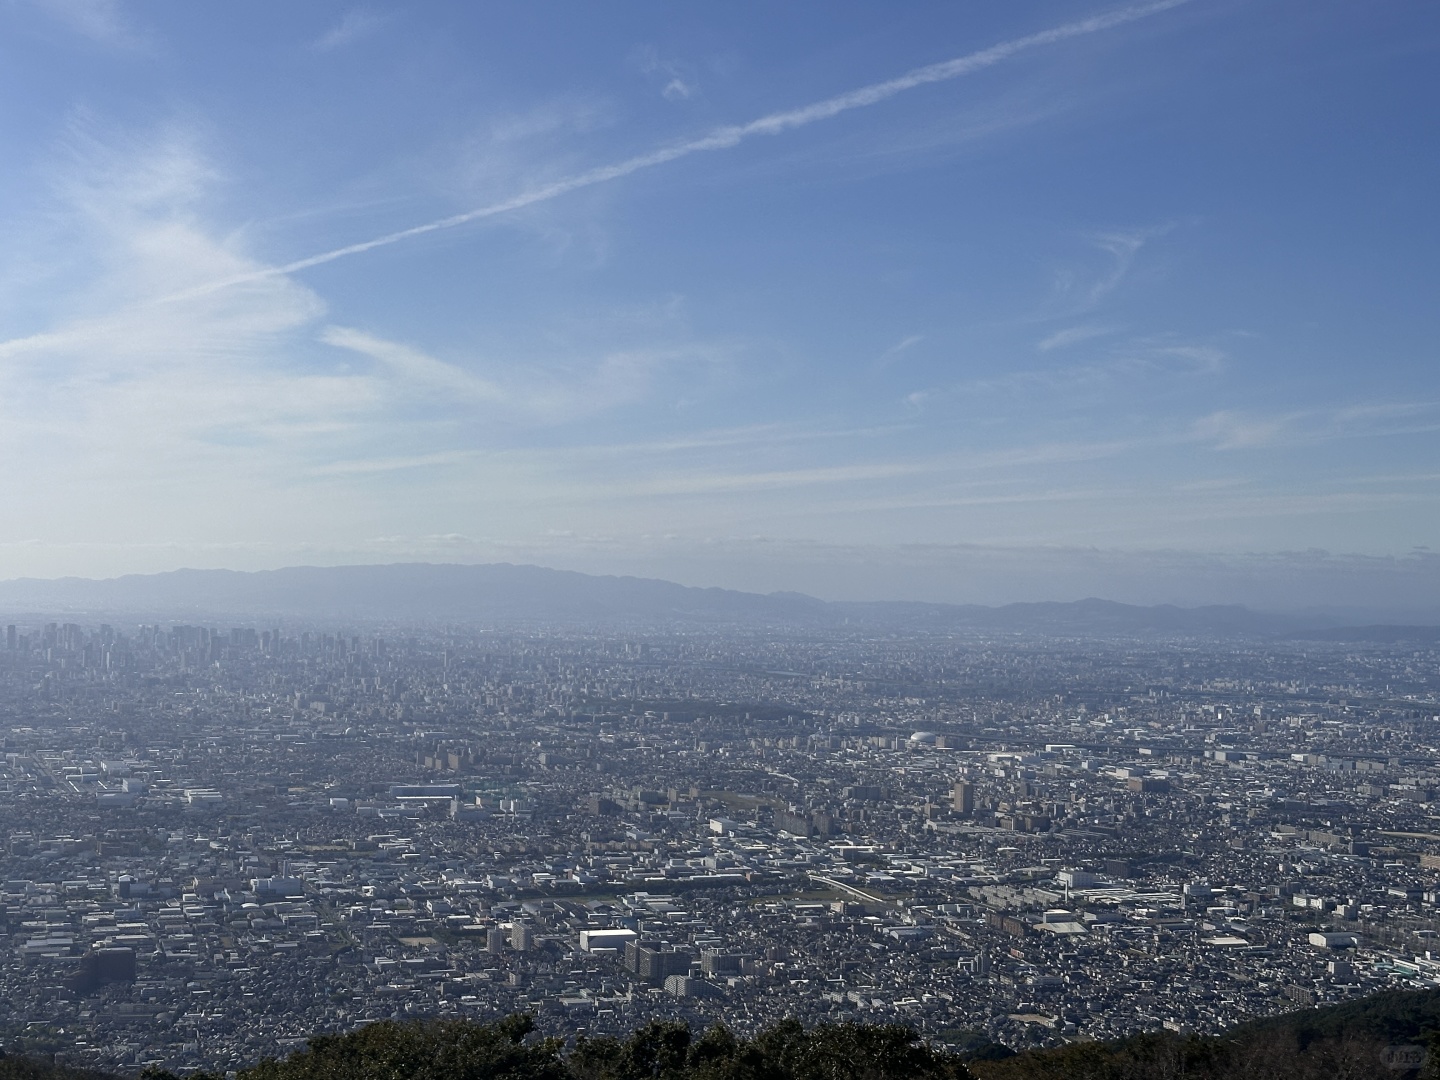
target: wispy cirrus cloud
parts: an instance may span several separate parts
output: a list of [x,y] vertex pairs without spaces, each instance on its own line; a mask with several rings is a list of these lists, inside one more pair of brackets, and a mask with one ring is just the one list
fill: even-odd
[[[1055,272],[1051,297],[1045,307],[1044,319],[1075,318],[1093,312],[1126,281],[1142,251],[1153,241],[1171,231],[1174,225],[1169,223],[1151,227],[1114,229],[1093,232],[1083,238],[1093,261],[1097,255],[1102,265],[1069,265]],[[1076,343],[1096,334],[1085,334],[1080,326],[1058,332],[1042,340],[1038,346],[1042,352]]]
[[1340,439],[1397,436],[1440,431],[1440,402],[1407,402],[1403,403],[1370,403],[1326,409],[1310,409],[1268,413],[1250,410],[1220,410],[1197,419],[1190,429],[1197,441],[1209,443],[1219,450],[1241,450],[1324,442]]
[[1114,333],[1114,328],[1092,325],[1081,325],[1061,329],[1049,335],[1036,344],[1036,349],[1042,353],[1065,348]]
[[905,399],[913,407],[1002,395],[1020,396],[1033,403],[1037,395],[1072,394],[1109,388],[1122,383],[1131,389],[1142,379],[1156,384],[1216,375],[1224,369],[1228,354],[1216,345],[1181,341],[1167,335],[1135,338],[1106,347],[1100,359],[1052,367],[1015,369],[912,392]]
[[1113,265],[1109,272],[1090,284],[1082,293],[1082,303],[1091,308],[1115,289],[1127,275],[1136,256],[1155,233],[1151,230],[1131,230],[1097,234],[1092,239],[1093,245],[1112,256]]
[[390,16],[365,8],[353,8],[345,13],[340,20],[312,42],[312,48],[319,52],[331,52],[348,46],[376,33],[390,21]]
[[477,374],[470,366],[443,361],[418,348],[352,328],[329,325],[318,336],[327,345],[358,353],[376,361],[389,379],[394,400],[423,399],[443,411],[488,406],[487,415],[526,423],[551,424],[598,413],[646,397],[655,378],[670,367],[691,362],[706,363],[712,358],[706,349],[690,346],[614,349],[553,361],[536,358],[524,364],[509,363],[503,380]]
[[98,44],[120,50],[133,50],[145,47],[149,39],[134,28],[119,0],[29,0],[35,5],[70,30]]
[[661,96],[670,101],[685,101],[695,96],[699,91],[699,84],[693,69],[677,60],[662,58],[655,47],[646,45],[637,49],[635,54],[637,65],[642,74],[657,78],[661,85]]
[[[176,295],[179,299],[202,291],[228,288],[267,274],[286,275],[381,248],[421,236],[508,214],[590,187],[610,182],[697,154],[730,149],[756,137],[777,136],[857,110],[873,106],[920,87],[942,83],[983,71],[1033,50],[1105,31],[1177,8],[1191,0],[1155,0],[1092,16],[998,44],[961,57],[917,68],[893,79],[874,83],[796,108],[774,112],[745,123],[722,126],[702,136],[676,143],[609,165],[596,167],[537,187],[492,204],[294,260],[251,274],[213,280]],[[1128,266],[1126,246],[1138,247],[1140,240],[1119,233],[1097,236],[1096,243],[1114,251],[1123,268]],[[1102,280],[1089,290],[1100,295],[1114,287]]]
[[452,400],[458,397],[461,401],[505,404],[510,396],[492,381],[435,358],[416,348],[379,337],[357,329],[333,325],[324,328],[318,337],[324,343],[364,355],[376,361],[391,375],[402,392],[425,395],[442,395]]
[[925,340],[924,335],[920,334],[911,334],[898,341],[884,350],[877,361],[876,366],[882,368],[888,367],[898,361],[902,355]]
[[[752,461],[736,460],[729,469],[718,469],[713,458],[705,458],[688,468],[658,467],[636,455],[636,468],[604,486],[606,497],[724,496],[755,492],[785,492],[821,487],[862,491],[892,491],[897,482],[908,481],[962,480],[972,484],[978,476],[1015,476],[1026,471],[1096,461],[1136,451],[1144,440],[1106,440],[1036,443],[989,451],[957,452],[906,457],[896,456],[835,464],[812,464],[784,469],[756,467]],[[924,497],[925,505],[968,505],[932,493]],[[984,504],[1029,500],[985,495]]]
[[[360,457],[375,440],[406,446],[434,428],[430,420],[408,408],[418,396],[474,407],[504,408],[508,399],[492,383],[414,350],[351,328],[322,325],[327,306],[317,293],[288,276],[260,275],[241,287],[156,306],[144,298],[179,287],[184,281],[247,273],[258,265],[235,242],[206,225],[202,207],[207,186],[220,181],[217,171],[181,132],[169,129],[149,142],[104,146],[91,139],[78,139],[55,186],[59,203],[69,210],[66,235],[54,242],[84,254],[92,273],[53,300],[58,315],[45,329],[0,340],[0,453],[15,460],[40,441],[54,448],[5,487],[20,502],[19,488],[32,488],[40,500],[49,484],[78,492],[88,481],[123,475],[140,503],[146,488],[181,486],[222,465],[230,477],[282,477],[303,463]],[[332,361],[316,340],[372,359],[363,370]]]
[[[169,129],[150,139],[116,143],[77,137],[53,182],[60,232],[35,241],[59,259],[86,265],[88,274],[46,294],[52,315],[36,331],[0,338],[0,458],[30,462],[0,480],[10,522],[0,519],[0,546],[36,533],[32,522],[44,519],[44,550],[63,554],[67,534],[99,520],[122,547],[125,535],[151,535],[163,519],[177,551],[235,551],[245,546],[206,547],[217,536],[288,536],[281,546],[310,530],[365,535],[396,513],[373,500],[375,490],[391,491],[404,504],[399,516],[437,515],[463,491],[482,491],[498,505],[513,506],[575,488],[563,479],[574,470],[561,455],[527,462],[494,451],[519,429],[547,429],[645,399],[662,379],[724,361],[716,350],[689,342],[672,314],[610,325],[605,348],[581,331],[545,351],[510,352],[496,365],[463,351],[447,356],[356,326],[329,321],[326,300],[291,276],[259,275],[241,286],[156,305],[147,299],[197,279],[242,275],[256,268],[243,237],[207,221],[208,195],[228,180],[181,129]],[[28,254],[0,251],[0,263]]]

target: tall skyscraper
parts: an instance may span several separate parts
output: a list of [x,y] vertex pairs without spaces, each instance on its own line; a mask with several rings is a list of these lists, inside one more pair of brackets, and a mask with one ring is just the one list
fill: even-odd
[[953,807],[956,813],[966,816],[972,815],[974,811],[974,785],[966,781],[960,781],[955,784],[953,791]]
[[532,950],[534,943],[534,932],[532,927],[523,923],[515,923],[512,930],[511,939],[512,948],[520,952],[526,952]]

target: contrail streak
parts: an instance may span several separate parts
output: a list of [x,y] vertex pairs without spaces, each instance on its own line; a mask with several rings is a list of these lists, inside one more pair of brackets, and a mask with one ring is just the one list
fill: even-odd
[[898,77],[849,91],[806,106],[767,115],[743,124],[722,126],[698,138],[674,144],[610,165],[597,167],[531,190],[496,203],[278,265],[217,280],[168,296],[169,301],[206,294],[241,284],[296,272],[435,232],[502,215],[582,189],[615,180],[701,152],[729,149],[754,136],[779,134],[878,103],[916,87],[952,80],[993,66],[1029,50],[1106,30],[1181,6],[1191,0],[1156,0],[1101,14],[998,44],[965,56],[917,68]]

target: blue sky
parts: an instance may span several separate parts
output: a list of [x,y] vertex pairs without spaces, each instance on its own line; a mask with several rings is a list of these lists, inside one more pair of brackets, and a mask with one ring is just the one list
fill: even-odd
[[0,506],[0,577],[397,560],[514,561],[827,596],[999,601],[1099,594],[1140,601],[1248,600],[1263,605],[1439,606],[1440,471],[1436,193],[1440,191],[1440,8],[1424,0],[1192,0],[1152,3],[634,3],[198,4],[157,0],[0,0]]

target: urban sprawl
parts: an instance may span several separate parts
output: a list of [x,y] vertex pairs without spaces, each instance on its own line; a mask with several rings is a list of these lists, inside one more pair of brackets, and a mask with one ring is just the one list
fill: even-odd
[[1440,652],[1433,646],[1242,640],[1085,640],[1038,636],[735,628],[636,630],[204,627],[16,622],[0,651],[0,1045],[98,1069],[232,1069],[303,1046],[308,1037],[385,1018],[533,1015],[546,1033],[621,1033],[657,1017],[752,1031],[780,1019],[903,1022],[938,1044],[1027,1046],[1153,1030],[1213,1031],[1246,1018],[1403,986],[1440,986]]

